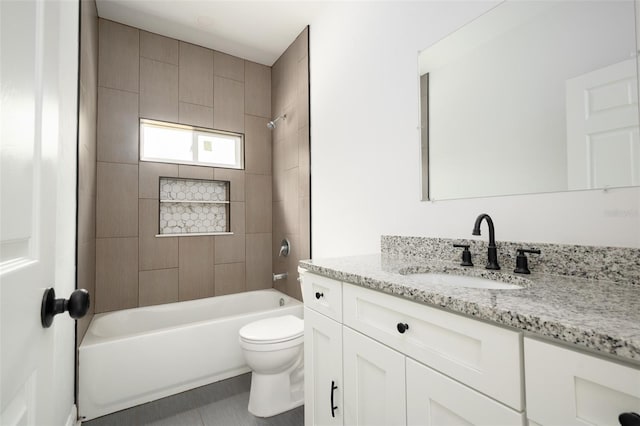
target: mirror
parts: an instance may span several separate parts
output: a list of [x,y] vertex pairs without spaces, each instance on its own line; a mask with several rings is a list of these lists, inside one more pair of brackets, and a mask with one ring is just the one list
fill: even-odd
[[420,77],[423,201],[620,187],[640,185],[640,158],[637,56],[634,1],[505,1],[419,54]]

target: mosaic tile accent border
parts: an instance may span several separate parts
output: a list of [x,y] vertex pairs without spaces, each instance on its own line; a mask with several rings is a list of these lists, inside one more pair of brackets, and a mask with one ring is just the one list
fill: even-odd
[[[520,242],[497,241],[499,263],[503,270],[511,271],[515,268],[516,248],[536,248],[542,250],[540,255],[528,255],[530,270],[534,273],[568,276],[640,285],[640,249],[632,248],[586,246]],[[454,248],[453,243],[470,244],[474,265],[482,265],[487,259],[487,241],[474,240],[382,235],[381,240],[381,254],[401,258],[418,258],[428,260],[441,260],[459,262],[461,257],[462,249]]]
[[160,200],[198,201],[228,201],[228,195],[229,183],[225,181],[218,181],[198,180],[171,178],[164,178],[160,177]]
[[159,235],[212,234],[230,232],[230,205],[228,200],[229,188],[229,181],[217,181],[173,178],[164,178],[160,177],[160,196]]
[[160,234],[210,233],[228,232],[227,209],[226,205],[208,204],[176,203],[161,203],[160,212]]

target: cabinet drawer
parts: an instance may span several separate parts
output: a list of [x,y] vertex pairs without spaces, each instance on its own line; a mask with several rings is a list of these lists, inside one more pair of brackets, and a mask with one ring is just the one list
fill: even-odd
[[[349,326],[449,376],[502,402],[519,411],[523,410],[521,359],[521,334],[475,320],[379,292],[348,284],[343,284],[344,324]],[[402,334],[398,329],[398,324],[406,324],[410,327]]]
[[524,414],[511,409],[411,359],[407,359],[406,364],[407,384],[407,424],[411,426],[415,425],[426,426],[454,425],[489,425],[493,426],[508,425],[524,425],[525,419]]
[[624,412],[633,412],[640,413],[640,370],[605,360],[566,348],[526,338],[524,344],[527,415],[529,419],[540,425],[618,425],[618,415]]
[[338,281],[308,272],[302,269],[300,273],[302,278],[303,286],[303,298],[305,306],[323,314],[339,322],[342,322],[342,283]]

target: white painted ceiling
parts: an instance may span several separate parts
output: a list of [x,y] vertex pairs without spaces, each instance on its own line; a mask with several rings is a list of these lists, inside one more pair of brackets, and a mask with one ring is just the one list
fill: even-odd
[[237,0],[233,1],[179,0],[96,0],[98,12],[100,17],[223,52],[259,63],[271,66],[293,41],[298,34],[327,6],[328,2],[316,1],[251,1]]

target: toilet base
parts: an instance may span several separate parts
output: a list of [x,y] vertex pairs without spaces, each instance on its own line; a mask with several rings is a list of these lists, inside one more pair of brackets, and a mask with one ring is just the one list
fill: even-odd
[[256,417],[270,417],[291,410],[304,404],[304,397],[303,366],[301,364],[292,369],[278,374],[260,374],[252,371],[250,395],[248,407],[248,411]]

